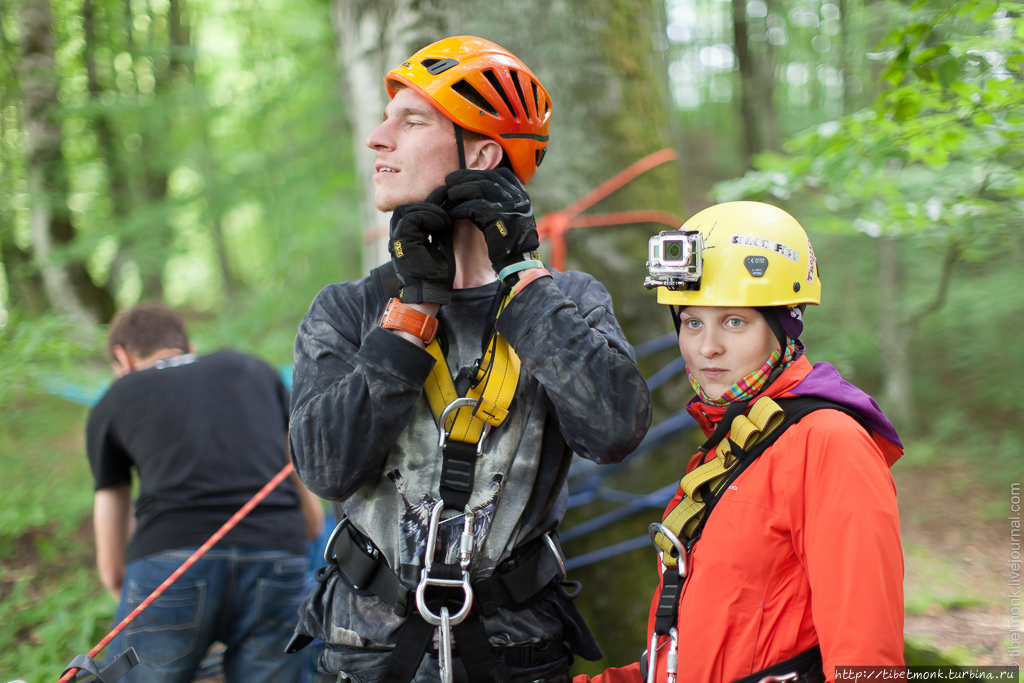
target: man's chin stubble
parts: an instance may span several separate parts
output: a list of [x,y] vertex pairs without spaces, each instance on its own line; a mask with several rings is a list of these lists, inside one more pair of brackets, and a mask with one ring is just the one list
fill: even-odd
[[425,197],[421,197],[405,196],[396,198],[390,195],[379,197],[375,195],[375,206],[378,211],[385,213],[390,212],[402,204],[420,202],[424,201]]

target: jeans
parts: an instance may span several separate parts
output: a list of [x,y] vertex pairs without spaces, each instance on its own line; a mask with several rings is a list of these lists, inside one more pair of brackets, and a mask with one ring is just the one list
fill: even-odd
[[[218,641],[227,645],[223,662],[226,683],[300,683],[304,657],[284,654],[284,649],[292,634],[297,618],[296,614],[305,593],[309,559],[286,551],[254,548],[230,547],[210,550],[107,646],[108,659],[133,646],[141,662],[121,680],[125,683],[189,683],[211,643]],[[114,624],[118,624],[189,557],[194,549],[174,549],[129,562]]]

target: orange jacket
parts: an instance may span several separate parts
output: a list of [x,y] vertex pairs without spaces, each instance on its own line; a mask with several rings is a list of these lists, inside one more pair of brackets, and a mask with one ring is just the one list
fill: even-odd
[[[780,662],[820,643],[827,680],[833,682],[836,665],[903,665],[903,564],[895,486],[888,469],[903,452],[890,426],[895,443],[875,432],[872,437],[850,415],[822,408],[793,425],[746,470],[722,496],[690,554],[689,572],[681,593],[677,628],[679,635],[678,679],[680,683],[729,683]],[[802,395],[797,387],[813,369],[803,357],[787,369],[764,394],[774,398]],[[592,683],[642,683],[646,674],[637,664],[609,670],[594,678]],[[724,410],[691,402],[690,412],[708,435]],[[664,683],[668,637],[662,637],[657,655],[657,682]],[[647,642],[653,634],[656,601],[651,605]],[[689,460],[687,472],[701,463],[699,453]],[[669,505],[669,510],[683,497],[680,489]],[[576,676],[573,683],[589,683],[589,676]],[[863,393],[843,381],[844,386],[870,401]]]

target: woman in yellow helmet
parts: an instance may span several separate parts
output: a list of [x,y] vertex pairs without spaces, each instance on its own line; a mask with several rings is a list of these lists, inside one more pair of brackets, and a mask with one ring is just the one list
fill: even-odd
[[647,287],[658,287],[658,302],[671,305],[688,377],[697,395],[686,407],[709,438],[690,462],[661,523],[650,526],[660,559],[661,583],[651,607],[646,661],[599,675],[594,683],[691,682],[833,681],[836,666],[903,665],[903,568],[895,487],[888,468],[903,454],[898,435],[872,398],[847,382],[828,363],[809,364],[800,341],[803,308],[820,303],[821,285],[811,244],[800,224],[783,210],[760,202],[734,202],[714,206],[694,216],[679,230],[652,238]]

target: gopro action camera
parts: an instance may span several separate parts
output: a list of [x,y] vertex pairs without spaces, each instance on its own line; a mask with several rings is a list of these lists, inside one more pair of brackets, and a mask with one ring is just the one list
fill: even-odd
[[663,286],[671,290],[698,290],[702,271],[702,258],[703,240],[699,231],[663,231],[649,239],[649,259],[646,264],[649,274],[644,283],[647,289]]

